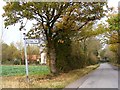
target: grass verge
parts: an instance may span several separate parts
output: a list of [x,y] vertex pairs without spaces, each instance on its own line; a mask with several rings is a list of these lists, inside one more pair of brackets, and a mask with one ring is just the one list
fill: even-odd
[[111,64],[114,66],[118,66],[116,67],[120,68],[120,64],[110,63]]
[[71,71],[68,73],[59,73],[61,74],[57,76],[47,75],[43,76],[37,75],[32,75],[34,76],[30,75],[29,78],[29,82],[27,82],[25,76],[6,76],[2,77],[2,87],[5,88],[63,88],[70,83],[87,74],[97,68],[100,65],[90,65],[92,66],[88,66],[82,69],[79,69]]

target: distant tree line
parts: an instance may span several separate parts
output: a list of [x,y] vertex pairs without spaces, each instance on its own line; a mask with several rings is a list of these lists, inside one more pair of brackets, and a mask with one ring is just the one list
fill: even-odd
[[[5,44],[7,43],[2,43],[2,58],[1,63],[4,64],[12,64],[10,65],[19,64],[17,65],[25,64],[25,61],[23,57],[24,57],[24,48],[21,42],[17,42],[16,44],[12,43],[9,45]],[[27,47],[27,55],[40,55],[39,51],[39,47],[32,45],[33,46],[29,45]],[[32,61],[30,59],[29,57],[29,61]]]

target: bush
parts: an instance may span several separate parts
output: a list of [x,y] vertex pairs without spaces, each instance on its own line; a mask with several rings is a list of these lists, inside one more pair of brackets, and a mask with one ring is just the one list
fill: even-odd
[[89,57],[88,55],[89,59],[88,58],[89,65],[92,65],[97,64],[99,59],[95,54],[91,53]]
[[1,64],[5,65],[3,64],[8,65],[13,65],[14,63],[14,61],[10,60],[2,60]]
[[[56,48],[56,65],[59,71],[63,71],[66,72],[66,71],[69,71],[72,68],[70,66],[71,66],[70,63],[71,62],[71,55],[70,55],[70,52],[71,52],[70,42],[67,41],[67,42],[64,42],[64,43],[56,43],[56,47],[55,48]],[[68,43],[67,42],[68,42]]]
[[15,59],[14,61],[14,65],[20,65],[20,59]]
[[73,53],[74,48],[78,48],[78,46],[74,46],[74,44],[72,47],[73,42],[71,45],[71,40],[67,38],[68,39],[64,39],[62,37],[62,40],[64,40],[64,43],[60,43],[56,41],[55,45],[56,53],[56,65],[59,72],[63,71],[61,72],[67,72],[71,70],[82,68],[85,66],[85,62],[83,52],[82,54],[81,50],[78,49],[74,52]]

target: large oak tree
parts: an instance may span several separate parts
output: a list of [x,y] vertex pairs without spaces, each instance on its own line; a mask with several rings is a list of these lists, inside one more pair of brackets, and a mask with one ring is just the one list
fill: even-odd
[[[30,20],[34,20],[38,23],[33,26],[37,29],[42,29],[47,41],[48,55],[49,56],[51,72],[54,73],[58,72],[57,71],[55,64],[56,66],[56,59],[55,46],[54,37],[55,39],[58,35],[59,37],[59,31],[62,30],[69,30],[69,32],[72,31],[77,30],[81,30],[81,28],[82,28],[90,22],[92,21],[101,19],[105,15],[106,9],[105,11],[103,7],[106,6],[106,2],[80,2],[76,3],[62,2],[54,2],[50,3],[40,2],[8,2],[5,7],[4,5],[4,9],[5,13],[3,15],[5,18],[5,25],[6,27],[17,23],[21,23],[20,29],[21,31],[24,27],[25,26],[23,22],[24,22],[24,19]],[[62,28],[55,29],[57,23],[60,23],[60,27]]]

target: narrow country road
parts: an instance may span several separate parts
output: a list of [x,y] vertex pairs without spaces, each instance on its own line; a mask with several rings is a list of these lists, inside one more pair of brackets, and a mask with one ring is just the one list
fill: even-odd
[[65,87],[68,88],[118,88],[118,71],[117,67],[115,67],[107,63],[103,63],[101,64],[100,64],[99,68],[96,69],[96,70],[80,79],[74,82],[67,86]]

